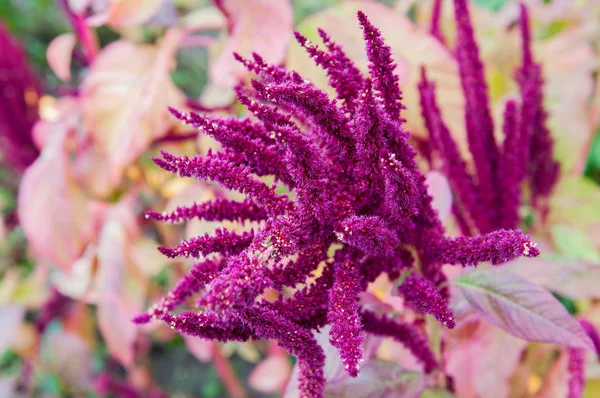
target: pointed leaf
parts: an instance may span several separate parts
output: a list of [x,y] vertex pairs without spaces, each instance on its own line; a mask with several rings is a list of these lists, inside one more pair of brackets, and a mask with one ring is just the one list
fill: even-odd
[[90,208],[91,205],[84,192],[77,186],[73,176],[67,148],[67,130],[57,130],[38,158],[24,173],[19,190],[18,209],[21,225],[34,251],[41,258],[68,271],[72,264],[82,253],[84,248],[95,233],[95,217]]
[[412,398],[416,398],[420,397],[425,388],[425,379],[423,374],[418,372],[411,372],[400,368],[397,364],[378,360],[372,360],[363,367],[359,375],[355,378],[347,377],[332,383],[326,384],[325,395],[326,398],[342,398],[346,397],[363,398],[390,398],[395,397]]
[[555,298],[545,289],[522,278],[500,270],[475,270],[455,279],[453,283],[463,294],[472,307],[480,313],[487,320],[517,337],[530,341],[551,342],[562,344],[567,346],[593,349],[593,345],[589,338],[579,324]]
[[65,33],[53,39],[49,45],[46,53],[48,63],[55,75],[65,82],[71,79],[71,65],[72,55],[76,42],[76,38],[74,34],[70,33]]
[[293,25],[293,14],[290,0],[273,1],[269,0],[224,0],[220,2],[222,11],[227,15],[230,28],[230,34],[226,41],[225,45],[218,57],[212,64],[210,74],[214,83],[231,87],[236,83],[237,79],[245,74],[243,67],[233,57],[234,51],[248,58],[252,52],[258,52],[268,63],[279,64],[284,59],[289,41],[292,37]]
[[274,355],[266,358],[256,365],[249,376],[249,385],[258,391],[268,393],[278,392],[283,388],[291,373],[292,369],[291,364],[286,355]]
[[434,170],[428,172],[426,175],[426,181],[428,192],[428,194],[433,197],[432,206],[438,213],[439,217],[442,221],[446,221],[450,214],[452,206],[452,192],[447,178],[440,172]]
[[122,40],[111,43],[100,52],[81,87],[84,123],[92,134],[95,146],[107,160],[110,180],[119,180],[125,168],[139,156],[146,149],[153,139],[163,136],[176,123],[168,111],[167,106],[178,107],[182,100],[182,95],[171,80],[170,73],[173,67],[174,55],[182,33],[174,30],[168,30],[159,46],[147,45],[138,45]]

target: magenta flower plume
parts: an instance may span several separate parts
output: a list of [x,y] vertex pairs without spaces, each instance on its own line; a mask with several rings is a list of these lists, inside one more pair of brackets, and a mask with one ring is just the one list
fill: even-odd
[[504,144],[500,148],[496,143],[483,67],[470,19],[466,0],[454,0],[455,18],[457,25],[456,55],[465,99],[465,119],[469,149],[472,155],[474,174],[470,174],[466,163],[462,158],[442,117],[435,98],[435,84],[428,80],[424,70],[419,86],[422,114],[436,155],[442,160],[444,171],[450,182],[457,199],[454,211],[465,235],[472,235],[477,231],[485,233],[501,228],[509,229],[518,227],[520,220],[519,208],[522,203],[521,185],[523,181],[528,180],[531,196],[531,202],[543,219],[547,212],[547,199],[558,177],[559,165],[553,158],[553,142],[546,124],[547,115],[543,108],[541,67],[534,62],[531,48],[528,16],[525,6],[521,5],[520,27],[522,38],[523,57],[522,64],[515,73],[520,87],[520,103],[512,99],[506,103],[503,126]]
[[411,274],[406,279],[399,288],[399,292],[405,299],[408,303],[422,313],[431,314],[440,322],[450,328],[454,328],[455,324],[454,315],[448,305],[447,301],[435,287],[433,283],[428,279]]
[[32,133],[33,125],[38,119],[38,100],[41,95],[41,84],[29,65],[23,50],[4,25],[0,21],[0,146],[2,154],[2,160],[17,171],[22,171],[36,159],[39,153],[33,141]]
[[568,354],[568,372],[569,374],[567,398],[581,398],[583,395],[583,390],[585,383],[584,373],[585,365],[585,350],[576,348],[568,348],[567,352]]
[[[256,54],[251,60],[236,58],[259,77],[248,87],[237,89],[238,100],[251,112],[253,119],[219,118],[171,110],[175,117],[220,141],[223,150],[192,158],[164,154],[154,162],[171,173],[217,183],[226,189],[243,193],[246,198],[241,203],[222,199],[179,208],[169,213],[148,213],[149,218],[167,222],[179,222],[196,218],[206,220],[258,221],[250,232],[235,233],[220,227],[215,234],[196,237],[160,251],[170,257],[206,257],[185,275],[177,286],[146,314],[136,317],[139,324],[158,318],[178,332],[207,339],[227,340],[274,339],[299,360],[301,397],[323,397],[324,353],[312,333],[329,324],[331,344],[337,349],[348,374],[357,376],[363,356],[362,345],[366,333],[388,336],[407,346],[429,372],[438,366],[421,330],[413,325],[378,317],[363,310],[359,298],[373,280],[386,272],[393,280],[408,269],[422,269],[422,275],[409,280],[404,293],[416,312],[430,313],[451,328],[455,323],[446,303],[447,292],[441,285],[445,279],[440,267],[445,263],[473,265],[486,260],[497,264],[517,257],[538,255],[532,243],[518,230],[502,230],[483,236],[452,239],[446,236],[415,160],[416,153],[408,143],[409,133],[403,129],[401,94],[390,51],[378,31],[361,11],[357,16],[364,32],[370,75],[364,78],[338,45],[320,31],[326,49],[320,49],[297,33],[296,38],[318,65],[324,68],[337,95],[334,99],[295,73],[267,64]],[[196,308],[192,311],[176,312],[194,296]],[[266,288],[280,293],[275,299],[262,296]],[[277,184],[267,185],[260,176],[273,176]],[[290,194],[282,194],[275,187],[285,186]]]

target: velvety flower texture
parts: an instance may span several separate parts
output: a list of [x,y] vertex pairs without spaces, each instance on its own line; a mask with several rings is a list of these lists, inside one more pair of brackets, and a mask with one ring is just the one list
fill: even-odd
[[501,147],[496,142],[483,66],[470,21],[466,0],[454,0],[455,19],[457,24],[457,38],[455,51],[465,98],[465,117],[469,149],[472,155],[474,174],[470,174],[466,163],[461,156],[442,117],[436,101],[434,83],[428,80],[424,69],[419,87],[422,112],[432,145],[443,164],[444,170],[451,184],[457,200],[454,211],[464,235],[472,235],[477,232],[486,233],[499,228],[516,228],[520,223],[519,207],[522,202],[521,183],[528,181],[531,202],[543,219],[547,211],[547,198],[558,178],[559,164],[552,158],[553,142],[546,124],[547,115],[542,104],[543,96],[541,67],[533,61],[527,9],[521,4],[520,26],[523,52],[522,63],[515,73],[520,89],[520,101],[510,100],[506,102],[502,129],[505,139]]
[[[197,237],[160,250],[169,257],[182,256],[203,257],[165,298],[135,321],[142,323],[159,318],[181,333],[221,341],[272,338],[299,360],[299,387],[303,397],[322,397],[324,386],[323,369],[325,357],[312,332],[330,324],[330,343],[337,348],[348,374],[359,374],[365,332],[390,337],[406,345],[429,373],[438,365],[420,329],[386,314],[376,314],[362,308],[358,297],[382,272],[395,279],[405,272],[412,272],[399,291],[417,312],[430,313],[451,328],[455,323],[444,291],[437,290],[445,280],[440,268],[443,263],[471,265],[487,261],[497,264],[521,256],[536,256],[539,250],[518,230],[499,230],[481,237],[448,239],[427,192],[424,175],[418,170],[408,132],[403,129],[402,98],[390,49],[363,13],[357,13],[366,44],[370,76],[364,78],[341,49],[324,32],[320,32],[326,49],[320,49],[297,33],[295,37],[327,75],[338,96],[333,99],[294,72],[266,64],[256,53],[252,60],[238,59],[261,78],[236,91],[240,101],[254,117],[242,120],[171,111],[178,118],[221,142],[223,150],[192,158],[163,154],[155,163],[178,176],[214,181],[226,189],[238,191],[247,196],[243,202],[220,199],[162,214],[149,213],[147,217],[174,222],[192,219],[254,221],[252,232],[239,233],[220,229],[215,234]],[[196,296],[196,310],[176,314],[172,311],[192,297]],[[271,174],[290,194],[285,194],[260,178]],[[280,293],[273,301],[262,296],[267,287]]]
[[33,126],[38,117],[38,100],[41,94],[41,84],[30,67],[22,48],[10,34],[6,27],[0,21],[0,146],[2,153],[2,160],[17,171],[22,171],[35,160],[39,153],[33,142],[32,133]]

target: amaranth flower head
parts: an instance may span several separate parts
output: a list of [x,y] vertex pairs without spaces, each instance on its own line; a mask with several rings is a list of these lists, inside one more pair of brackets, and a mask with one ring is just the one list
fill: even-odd
[[[439,268],[444,264],[474,265],[486,261],[498,264],[520,256],[535,256],[539,253],[528,237],[516,230],[501,230],[473,238],[448,239],[425,187],[425,176],[418,170],[408,132],[403,129],[401,94],[390,49],[363,13],[357,13],[366,44],[370,76],[365,78],[340,48],[321,30],[325,49],[319,49],[298,33],[295,38],[327,73],[337,96],[334,100],[294,72],[266,64],[258,54],[249,61],[236,56],[247,68],[261,76],[248,88],[236,91],[239,99],[252,115],[252,119],[218,118],[172,111],[177,118],[222,142],[223,150],[192,158],[163,154],[156,164],[178,175],[217,182],[224,188],[241,192],[247,197],[242,203],[223,199],[179,209],[171,213],[148,213],[155,220],[177,222],[191,219],[260,221],[260,226],[241,234],[221,229],[214,235],[201,236],[161,250],[166,256],[208,257],[194,266],[168,296],[135,321],[142,323],[154,318],[163,320],[180,333],[220,340],[274,339],[299,360],[301,396],[322,397],[324,354],[312,332],[330,324],[330,341],[338,350],[349,375],[358,375],[365,333],[388,336],[405,344],[429,372],[438,366],[424,336],[412,325],[362,309],[358,297],[382,272],[394,279],[409,271],[414,273],[400,291],[415,310],[431,314],[451,328],[455,322],[447,303],[447,292],[438,290],[445,279]],[[197,295],[197,310],[173,315],[173,310],[193,295]],[[271,175],[289,189],[290,195],[283,195],[257,177]],[[270,301],[261,296],[267,287],[280,292],[278,299]],[[292,297],[283,293],[295,287]],[[312,272],[319,269],[316,280]]]

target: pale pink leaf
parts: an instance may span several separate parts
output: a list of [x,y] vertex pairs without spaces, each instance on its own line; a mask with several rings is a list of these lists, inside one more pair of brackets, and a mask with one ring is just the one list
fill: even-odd
[[115,28],[123,28],[142,24],[152,17],[157,12],[164,0],[111,0],[108,6],[107,12],[108,24]]
[[450,214],[452,206],[452,192],[447,178],[440,172],[434,170],[428,172],[426,175],[426,182],[428,190],[428,194],[433,197],[432,206],[437,211],[440,218],[443,221],[447,220]]
[[96,297],[90,291],[96,260],[96,247],[91,243],[85,250],[82,256],[73,263],[71,269],[67,271],[58,270],[50,276],[53,284],[59,292],[65,296],[78,300],[89,302],[95,302]]
[[485,319],[515,336],[530,341],[551,342],[562,344],[573,347],[594,349],[592,342],[576,320],[571,316],[560,302],[547,290],[520,277],[500,269],[493,270],[477,270],[467,273],[453,281],[453,285],[459,289],[471,306],[481,314]]
[[268,393],[278,392],[284,387],[286,382],[290,376],[292,369],[291,364],[286,355],[274,355],[266,358],[256,365],[249,376],[249,385],[257,391]]
[[563,350],[557,360],[552,366],[545,377],[541,388],[534,397],[539,398],[543,398],[568,397],[568,382],[569,378],[568,363],[568,356],[566,350]]
[[7,231],[6,226],[3,215],[1,213],[0,215],[0,243],[3,241],[6,236]]
[[288,44],[292,36],[293,28],[293,14],[290,0],[223,0],[219,2],[229,20],[231,30],[223,48],[218,56],[211,65],[210,76],[214,83],[231,87],[245,72],[241,64],[234,59],[233,53],[236,52],[245,57],[250,56],[252,52],[258,52],[268,63],[277,64],[283,62]]
[[386,362],[379,360],[371,360],[361,369],[359,375],[354,378],[347,376],[340,380],[326,384],[325,395],[326,398],[342,398],[346,397],[363,398],[391,398],[395,397],[412,398],[419,398],[426,387],[424,375],[419,372],[412,372],[404,370],[394,363]]
[[474,397],[507,398],[510,390],[509,380],[520,361],[522,352],[526,345],[526,341],[516,338],[500,329],[482,320],[474,329],[467,324],[467,329],[471,329],[472,333],[465,334],[461,340],[453,343],[451,338],[447,343],[445,352],[446,370],[453,378],[456,391],[458,396],[466,398]]
[[48,139],[50,140],[38,158],[25,172],[21,181],[18,197],[18,208],[20,223],[36,255],[66,270],[70,268],[72,264],[81,254],[95,232],[95,217],[90,208],[91,204],[83,192],[76,184],[72,176],[66,139],[68,131],[58,130]]
[[174,125],[175,121],[168,111],[168,106],[179,107],[184,98],[171,80],[170,73],[174,67],[174,55],[181,36],[181,32],[169,29],[159,45],[138,45],[122,40],[114,42],[103,49],[97,57],[81,87],[84,122],[91,133],[97,150],[105,156],[108,164],[110,180],[120,178],[125,167],[135,160],[149,145],[153,139],[163,136]]
[[126,367],[131,367],[134,363],[134,355],[133,346],[137,333],[137,326],[130,320],[142,310],[144,296],[142,288],[135,278],[131,277],[128,268],[133,266],[129,262],[128,249],[132,239],[136,233],[135,228],[135,218],[130,209],[130,204],[123,202],[109,211],[99,239],[98,252],[98,273],[97,277],[98,291],[98,322],[99,328],[106,342],[109,352]]
[[72,33],[67,33],[60,35],[53,39],[48,46],[46,53],[47,60],[50,67],[56,76],[63,81],[67,81],[71,79],[71,63],[73,51],[76,43],[76,36]]
[[600,298],[600,265],[596,265],[573,260],[569,258],[537,258],[535,259],[519,259],[511,262],[503,266],[503,269],[537,284],[545,287],[552,291],[572,299],[589,299]]
[[184,341],[189,352],[196,357],[199,361],[204,362],[208,362],[212,359],[214,350],[214,343],[211,341],[191,336],[184,336]]
[[3,325],[0,328],[0,353],[2,353],[10,347],[18,331],[18,328],[25,314],[25,309],[22,305],[14,304],[11,304],[0,307],[0,325]]

